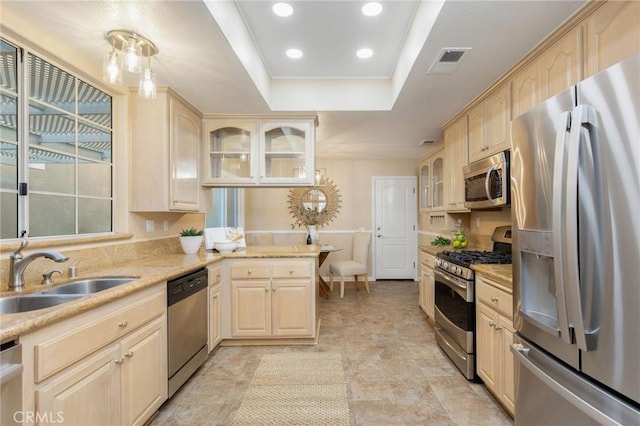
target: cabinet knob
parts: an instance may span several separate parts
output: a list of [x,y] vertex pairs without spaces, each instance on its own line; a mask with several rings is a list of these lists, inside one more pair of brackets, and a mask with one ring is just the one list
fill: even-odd
[[489,324],[490,327],[495,328],[496,324],[492,321],[490,321]]
[[252,270],[248,269],[250,270],[247,270],[247,274],[250,275],[252,274]]
[[218,297],[217,293],[216,295],[213,296],[213,299],[217,299]]
[[118,326],[121,328],[126,328],[128,326],[128,322],[127,321],[123,321],[119,323],[118,322]]
[[493,296],[489,299],[493,302],[497,302],[498,300],[498,298],[494,296]]
[[265,288],[265,292],[268,292],[269,290],[269,288]]
[[122,365],[124,363],[124,359],[122,358],[119,359],[114,361],[116,365]]
[[496,326],[494,327],[496,331],[498,331],[502,329],[502,327]]
[[132,351],[128,351],[123,355],[127,358],[132,358],[134,354],[134,352]]
[[274,288],[273,287],[272,292],[275,292],[276,290],[276,288]]
[[293,274],[294,270],[293,272],[293,269],[290,269],[289,272],[289,274]]

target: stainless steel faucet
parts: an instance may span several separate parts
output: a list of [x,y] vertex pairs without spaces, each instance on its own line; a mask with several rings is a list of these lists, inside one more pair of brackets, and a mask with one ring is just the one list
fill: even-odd
[[53,250],[44,250],[32,253],[26,256],[21,255],[22,250],[27,247],[28,243],[27,239],[23,239],[21,245],[14,253],[10,255],[10,270],[8,288],[11,291],[20,291],[24,290],[24,277],[23,275],[26,268],[32,261],[40,257],[44,257],[52,260],[58,263],[64,262],[70,259],[65,255]]

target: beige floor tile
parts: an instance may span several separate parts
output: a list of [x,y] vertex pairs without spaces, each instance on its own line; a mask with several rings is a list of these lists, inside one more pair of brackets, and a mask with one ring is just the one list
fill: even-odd
[[347,285],[344,300],[334,291],[330,300],[320,299],[317,304],[317,315],[321,320],[320,335],[316,346],[220,347],[173,398],[163,406],[151,425],[227,425],[240,405],[263,355],[285,351],[305,351],[340,352],[343,358],[352,425],[509,425],[513,423],[511,419],[481,385],[467,381],[436,345],[433,329],[418,306],[418,284],[410,281],[380,281],[372,285],[371,295]]

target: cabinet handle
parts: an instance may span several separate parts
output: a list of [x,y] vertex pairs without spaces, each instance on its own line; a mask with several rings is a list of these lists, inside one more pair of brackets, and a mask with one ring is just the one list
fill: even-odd
[[250,270],[247,270],[247,274],[250,275],[252,274],[252,270],[248,269]]
[[498,300],[498,298],[494,296],[493,296],[489,299],[493,302],[497,302]]
[[294,270],[292,269],[290,269],[289,272],[289,274],[293,274]]
[[119,323],[118,322],[118,326],[121,328],[126,328],[128,326],[128,322],[127,321],[123,321]]
[[273,287],[272,292],[275,292],[276,290],[276,288],[274,288]]
[[122,365],[124,363],[124,359],[122,358],[119,359],[114,361],[116,365]]
[[123,355],[127,358],[132,358],[134,354],[134,352],[132,351],[128,351]]
[[502,327],[496,326],[494,327],[496,331],[498,331],[502,329]]
[[268,292],[269,290],[269,288],[265,288],[265,292]]
[[490,321],[489,324],[490,327],[495,328],[496,324],[492,321]]
[[217,299],[218,297],[218,295],[214,295],[213,298],[213,299]]

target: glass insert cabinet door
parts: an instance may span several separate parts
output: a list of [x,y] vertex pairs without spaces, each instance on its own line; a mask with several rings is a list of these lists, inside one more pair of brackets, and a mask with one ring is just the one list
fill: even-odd
[[205,158],[206,162],[204,183],[218,184],[252,184],[256,179],[255,153],[257,149],[256,136],[257,126],[255,122],[230,122],[214,121],[205,123],[206,153]]
[[313,184],[315,173],[313,165],[313,133],[314,129],[312,121],[297,121],[275,122],[269,121],[260,123],[259,130],[259,146],[260,150],[259,165],[259,182],[267,184],[287,184],[304,183]]

